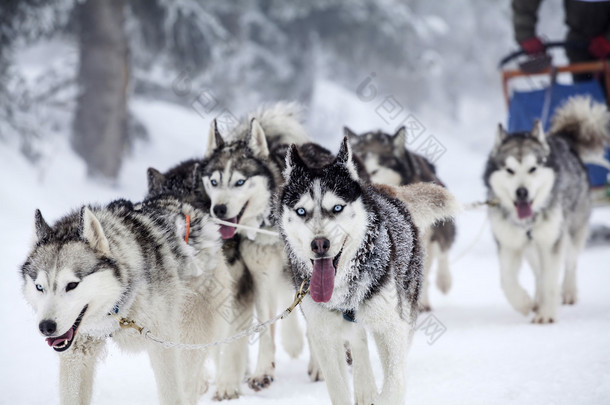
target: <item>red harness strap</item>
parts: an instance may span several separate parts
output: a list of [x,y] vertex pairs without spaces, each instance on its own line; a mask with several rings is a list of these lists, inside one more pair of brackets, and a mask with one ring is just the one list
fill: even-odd
[[185,214],[186,227],[184,241],[188,244],[189,235],[190,231],[191,222],[190,215]]

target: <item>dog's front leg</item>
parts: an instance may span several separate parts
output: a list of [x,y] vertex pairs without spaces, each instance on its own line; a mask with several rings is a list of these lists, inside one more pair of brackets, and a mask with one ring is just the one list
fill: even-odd
[[352,356],[354,391],[354,399],[356,405],[369,405],[374,403],[378,393],[370,361],[366,331],[363,327],[359,327],[350,340],[350,345]]
[[[149,343],[148,351],[157,386],[159,398],[159,403],[163,405],[187,404],[183,391],[183,379],[181,374],[181,370],[179,366],[179,353],[177,349],[167,349],[154,343]],[[177,340],[172,335],[171,340]]]
[[[234,399],[238,398],[241,393],[240,386],[246,372],[248,356],[248,336],[226,345],[220,346],[216,361],[217,366],[216,387],[215,400]],[[225,336],[232,336],[240,332],[252,324],[254,306],[251,300],[240,301],[234,297],[230,297],[236,309],[236,315],[235,319],[229,319],[228,324],[225,325]]]
[[537,280],[537,288],[540,292],[540,302],[533,320],[534,323],[553,323],[556,319],[556,314],[559,303],[559,276],[565,242],[563,234],[553,245],[541,242],[536,246],[540,263],[540,276]]
[[[256,317],[255,322],[264,322],[275,316],[277,296],[278,281],[282,274],[284,256],[282,252],[282,248],[279,244],[269,245],[262,245],[245,239],[240,246],[240,251],[246,266],[250,271],[253,277],[254,287],[254,300],[256,311]],[[256,391],[269,387],[274,378],[275,368],[275,360],[274,324],[259,334],[259,349],[257,365],[253,375],[248,380],[248,386]]]
[[104,340],[85,337],[83,338],[77,337],[73,344],[72,348],[65,352],[60,354],[60,403],[63,405],[82,405],[91,403],[92,389],[96,364],[104,346]]
[[[272,325],[259,333],[259,348],[257,364],[254,374],[248,380],[248,386],[255,391],[268,388],[274,379],[275,359],[275,352],[274,333],[275,325]],[[257,283],[256,287],[257,291],[255,295],[255,303],[257,318],[255,322],[263,322],[268,320],[275,315],[273,313],[276,306],[275,294],[272,287],[265,283]]]
[[506,297],[513,308],[524,315],[529,314],[533,308],[533,304],[532,300],[525,289],[519,284],[518,273],[521,266],[523,255],[522,249],[514,248],[504,245],[500,242],[498,245],[501,277],[501,285]]
[[405,322],[397,317],[394,321],[388,323],[384,329],[375,329],[373,333],[378,349],[384,372],[384,381],[381,393],[375,405],[389,405],[404,404],[406,392],[406,360],[407,354],[410,344],[409,325]]
[[311,347],[317,359],[325,379],[328,391],[333,405],[347,405],[352,403],[348,382],[344,343],[345,339],[344,333],[340,332],[344,329],[346,322],[340,313],[328,311],[312,301],[308,296],[302,304],[303,310],[306,320]]

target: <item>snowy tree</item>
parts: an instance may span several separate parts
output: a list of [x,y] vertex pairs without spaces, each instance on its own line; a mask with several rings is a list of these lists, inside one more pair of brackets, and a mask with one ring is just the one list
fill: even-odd
[[88,0],[76,10],[80,58],[78,73],[79,92],[76,107],[72,143],[74,150],[87,162],[89,175],[113,180],[118,176],[127,139],[127,106],[129,69],[127,40],[123,26],[125,3],[121,0]]

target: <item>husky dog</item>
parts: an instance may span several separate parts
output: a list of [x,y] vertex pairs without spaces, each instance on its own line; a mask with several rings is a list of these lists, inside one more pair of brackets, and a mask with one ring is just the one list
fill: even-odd
[[[211,215],[225,221],[254,228],[275,229],[271,212],[273,196],[282,180],[278,155],[282,153],[285,144],[296,143],[301,144],[309,142],[305,130],[299,121],[300,110],[297,105],[280,103],[270,108],[262,109],[250,116],[224,137],[220,134],[215,121],[211,125],[202,176],[205,189],[211,200]],[[282,305],[288,305],[292,297],[292,288],[285,270],[287,263],[283,246],[279,238],[233,227],[220,225],[220,234],[225,241],[239,234],[239,253],[245,265],[252,275],[255,305],[258,321],[265,321],[276,315],[278,297]],[[269,328],[260,334],[258,361],[254,372],[248,380],[249,387],[257,391],[270,385],[274,377],[275,359],[274,328]],[[284,321],[282,329],[284,347],[293,358],[301,352],[304,342],[296,317],[289,317]]]
[[[445,189],[437,185],[421,183],[402,188],[385,185],[368,185],[359,179],[349,144],[346,136],[334,162],[322,168],[309,167],[301,158],[296,147],[290,149],[286,158],[285,183],[280,191],[276,208],[281,234],[287,248],[295,287],[309,279],[310,293],[302,302],[302,310],[307,322],[312,349],[318,359],[333,404],[403,404],[405,396],[406,359],[418,311],[418,300],[423,279],[422,260],[418,229],[424,229],[436,221],[452,215],[458,204]],[[384,369],[384,383],[379,397],[372,373],[367,346],[367,331],[371,333],[377,344]],[[349,341],[353,363],[354,398],[350,395],[345,360],[344,341]]]
[[183,162],[163,173],[151,167],[147,170],[148,192],[149,197],[160,195],[171,195],[204,211],[208,211],[210,206],[209,198],[206,193],[201,178],[201,169],[205,163],[199,159],[192,159]]
[[218,309],[227,295],[216,290],[230,290],[230,281],[220,249],[217,226],[210,222],[207,214],[175,199],[161,197],[136,205],[124,200],[118,200],[104,207],[86,206],[61,218],[54,226],[49,226],[37,209],[35,217],[36,243],[22,267],[24,296],[36,311],[39,332],[46,338],[48,345],[60,354],[60,398],[62,404],[85,404],[90,402],[96,363],[102,355],[105,342],[110,336],[120,347],[130,350],[147,349],[156,380],[161,404],[195,404],[201,394],[207,390],[204,365],[207,352],[168,349],[148,341],[133,329],[121,329],[116,317],[130,319],[164,340],[188,343],[207,343],[225,334],[226,322],[219,316]]
[[[345,133],[349,139],[355,156],[359,156],[363,160],[372,182],[397,186],[410,184],[418,182],[430,182],[443,185],[436,175],[435,166],[424,157],[416,153],[411,152],[405,147],[406,139],[406,130],[403,125],[393,136],[380,131],[370,132],[358,135],[345,127]],[[428,282],[430,269],[436,260],[438,269],[436,283],[440,291],[446,294],[451,286],[451,274],[449,270],[449,250],[454,242],[456,233],[455,222],[448,220],[433,225],[430,232],[426,233],[422,241],[425,248],[424,277],[424,283],[421,294],[420,303],[422,310],[430,310],[430,305],[428,293]]]
[[[210,208],[210,201],[204,189],[200,170],[205,164],[204,160],[192,159],[181,163],[163,174],[153,168],[149,168],[147,172],[148,182],[148,192],[147,199],[157,200],[166,197],[174,198],[192,205],[207,212]],[[222,249],[232,282],[230,285],[233,289],[224,304],[223,309],[234,319],[230,324],[228,334],[233,335],[241,331],[244,327],[249,326],[249,322],[252,318],[253,304],[253,286],[252,275],[242,260],[239,248],[241,236],[237,234],[231,238],[223,240]],[[218,347],[216,355],[216,392],[214,396],[215,400],[233,399],[238,398],[241,392],[240,385],[245,375],[247,363],[248,339],[241,339],[227,345]]]
[[[587,238],[588,222],[592,207],[587,175],[583,162],[589,155],[603,153],[603,144],[607,141],[610,116],[604,105],[591,103],[589,97],[576,97],[571,99],[555,112],[549,134],[545,134],[539,122],[535,123],[532,131],[507,134],[500,124],[497,133],[496,141],[486,166],[484,178],[490,200],[497,200],[498,206],[490,207],[488,212],[499,255],[502,288],[510,304],[518,311],[525,315],[534,312],[533,323],[550,323],[556,320],[560,295],[558,291],[560,267],[565,264],[565,273],[561,293],[563,304],[574,304],[577,299],[576,270],[578,256]],[[518,273],[524,255],[534,272],[536,280],[535,296],[533,301],[518,281]]]

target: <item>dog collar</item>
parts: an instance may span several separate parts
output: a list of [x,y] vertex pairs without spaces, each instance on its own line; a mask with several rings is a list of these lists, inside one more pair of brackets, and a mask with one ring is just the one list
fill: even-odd
[[347,321],[350,322],[356,323],[355,316],[355,311],[353,310],[349,310],[347,311],[342,311],[343,318]]
[[120,308],[119,307],[118,302],[113,308],[108,314],[108,315],[112,316],[113,315],[117,315],[119,311]]

